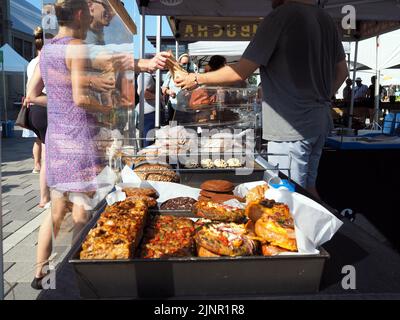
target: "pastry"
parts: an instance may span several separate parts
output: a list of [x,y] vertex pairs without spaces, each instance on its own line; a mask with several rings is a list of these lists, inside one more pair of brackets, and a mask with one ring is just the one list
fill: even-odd
[[201,161],[201,167],[204,168],[213,168],[214,166],[214,164],[212,160],[210,159],[204,159],[202,160]]
[[266,184],[259,185],[249,190],[246,195],[246,202],[247,204],[251,202],[257,202],[265,199],[265,193],[268,189],[269,188],[267,184],[265,183]]
[[166,201],[161,204],[160,209],[163,210],[192,210],[193,205],[197,202],[195,199],[188,197],[176,197],[178,198],[173,198]]
[[199,250],[199,256],[203,256],[210,257],[210,252],[215,255],[228,256],[240,256],[253,255],[256,248],[255,242],[248,237],[246,229],[243,224],[229,223],[214,223],[205,225],[195,234],[195,239],[197,247],[203,248],[207,251]]
[[241,222],[246,219],[244,210],[239,208],[211,201],[199,200],[193,207],[193,213],[197,216],[203,218],[209,219],[214,221],[233,222]]
[[277,246],[274,246],[268,243],[263,243],[261,246],[261,251],[263,256],[273,256],[283,252],[291,252],[288,250],[284,249]]
[[227,163],[228,167],[234,168],[239,167],[243,166],[242,165],[239,159],[235,158],[231,158],[227,160]]
[[224,180],[207,180],[201,184],[200,188],[207,191],[225,193],[230,192],[234,189],[234,185],[230,181]]
[[275,246],[292,251],[297,251],[297,245],[293,218],[290,213],[288,206],[282,203],[279,203],[272,200],[265,199],[261,201],[249,203],[246,208],[246,215],[251,219],[254,224],[254,230],[257,236],[263,239],[263,241]]
[[141,200],[136,200],[129,199],[114,204],[111,206],[107,206],[105,210],[101,215],[97,223],[96,227],[89,231],[82,245],[82,250],[80,253],[80,259],[86,260],[89,259],[128,259],[133,257],[138,246],[141,240],[143,230],[147,216],[147,206],[145,202]]
[[122,191],[125,192],[127,197],[142,195],[155,198],[156,200],[158,197],[158,195],[156,190],[151,188],[127,187],[128,188],[123,188]]
[[180,257],[188,257],[193,256],[194,250],[194,240],[193,236],[195,231],[194,224],[190,219],[171,216],[156,216],[151,222],[150,226],[146,228],[141,253],[141,258],[157,258]]
[[226,162],[224,161],[226,160],[220,159],[216,159],[214,162],[214,166],[218,168],[226,168],[228,166]]
[[150,164],[146,163],[136,167],[134,171],[140,179],[145,180],[153,181],[174,182],[179,182],[179,178],[177,174],[173,171],[169,165],[157,164]]
[[184,163],[184,167],[187,168],[197,168],[199,165],[197,161],[188,161]]

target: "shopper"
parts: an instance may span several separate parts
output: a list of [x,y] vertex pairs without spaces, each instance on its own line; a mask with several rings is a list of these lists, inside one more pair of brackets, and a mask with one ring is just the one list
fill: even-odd
[[[176,109],[177,100],[176,95],[180,92],[181,88],[175,85],[175,83],[170,72],[168,72],[165,78],[164,82],[162,86],[162,93],[169,98],[167,103],[169,116],[169,121],[173,118],[175,107]],[[177,61],[184,70],[194,72],[193,67],[190,62],[190,58],[188,54],[184,53],[178,57]]]
[[208,67],[208,72],[218,70],[223,67],[227,64],[227,62],[226,58],[220,55],[215,55],[211,57],[208,64],[209,68]]
[[[50,194],[46,179],[45,158],[45,138],[47,127],[47,110],[45,106],[37,105],[29,105],[28,122],[29,126],[35,133],[40,143],[41,154],[40,179],[40,199],[39,208],[50,208]],[[40,56],[41,48],[42,50],[44,39],[43,34],[43,30],[41,27],[37,27],[34,32],[35,40],[35,45],[38,55],[29,64],[27,68],[27,72],[28,84],[33,74],[35,69],[38,65]],[[42,94],[45,94],[45,90],[43,90]]]
[[[38,289],[42,287],[41,280],[44,276],[42,266],[46,264],[51,252],[51,228],[56,238],[67,209],[68,202],[72,203],[72,217],[74,224],[73,240],[88,220],[87,203],[98,189],[96,178],[101,168],[99,161],[99,155],[96,150],[93,139],[96,133],[96,121],[94,113],[107,113],[111,110],[109,106],[103,106],[87,92],[91,87],[90,77],[86,75],[85,70],[87,66],[87,49],[82,39],[85,39],[92,19],[86,0],[56,0],[55,9],[59,27],[58,35],[44,46],[40,58],[40,68],[36,68],[28,87],[27,103],[47,105],[48,113],[48,127],[46,137],[46,155],[48,184],[51,189],[51,217],[44,222],[43,237],[39,234],[38,252],[40,247],[42,257],[38,259],[37,271],[31,286]],[[168,53],[162,52],[152,59],[134,60],[132,56],[122,55],[116,57],[120,70],[153,71],[157,68],[165,68]],[[41,94],[45,85],[47,90],[47,97]]]
[[[263,138],[268,140],[268,152],[290,154],[291,158],[291,178],[317,196],[315,185],[318,165],[325,139],[332,127],[331,110],[331,97],[339,88],[348,75],[344,51],[334,21],[325,11],[317,7],[314,0],[273,0],[272,5],[275,10],[263,20],[254,39],[250,43],[239,62],[231,66],[226,66],[218,71],[200,74],[181,75],[176,84],[181,87],[191,89],[199,85],[216,85],[227,84],[246,79],[258,68],[260,68],[263,92]],[[288,158],[268,157],[272,163],[279,163],[281,168],[289,166]]]
[[346,103],[347,106],[349,106],[351,100],[352,86],[352,79],[348,78],[346,81],[346,85],[342,92],[343,98],[343,99]]
[[356,85],[354,89],[354,100],[357,101],[361,101],[367,98],[368,92],[368,86],[362,84],[362,79],[359,77],[357,77],[355,83],[356,81]]
[[[142,76],[144,79],[144,123],[143,138],[151,138],[151,140],[144,140],[144,145],[145,147],[149,145],[153,142],[154,135],[153,133],[152,137],[148,136],[149,132],[155,128],[155,102],[156,82],[154,76],[150,73],[140,73],[137,80],[137,92],[140,97],[142,90]],[[140,104],[139,102],[136,106],[137,116],[139,119],[140,112],[139,108]]]

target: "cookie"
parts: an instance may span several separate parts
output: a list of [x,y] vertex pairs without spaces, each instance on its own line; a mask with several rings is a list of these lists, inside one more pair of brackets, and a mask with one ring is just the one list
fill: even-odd
[[205,197],[212,198],[210,197],[216,196],[222,194],[233,195],[233,193],[231,192],[223,192],[225,193],[214,192],[203,190],[201,190],[200,192],[200,196],[201,195]]
[[203,190],[214,192],[220,192],[224,193],[227,192],[231,192],[234,188],[234,184],[226,180],[207,180],[201,184],[200,188]]
[[163,210],[192,210],[193,205],[197,202],[195,199],[188,197],[176,197],[178,198],[173,198],[166,201],[161,204],[160,209]]

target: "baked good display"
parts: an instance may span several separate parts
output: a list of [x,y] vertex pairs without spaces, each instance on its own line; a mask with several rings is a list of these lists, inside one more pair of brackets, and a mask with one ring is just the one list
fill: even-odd
[[273,200],[264,199],[264,200],[249,203],[246,207],[246,214],[251,220],[254,226],[254,233],[260,238],[263,243],[291,251],[297,251],[297,245],[293,218],[290,213],[289,208],[286,204],[276,202]]
[[179,182],[179,176],[173,171],[169,165],[163,164],[152,164],[146,163],[139,166],[135,167],[134,171],[140,179],[145,180],[153,181],[174,182]]
[[247,230],[243,224],[229,223],[209,223],[202,226],[200,230],[196,232],[195,239],[198,250],[198,256],[202,257],[225,256],[242,256],[253,255],[256,250],[256,243],[251,238],[247,236]]
[[141,258],[157,258],[180,257],[189,257],[194,255],[194,233],[195,231],[194,224],[190,219],[166,215],[154,217],[149,226],[145,231],[144,238],[141,250]]
[[232,192],[234,188],[234,184],[232,182],[225,180],[207,180],[201,184],[200,188],[203,190],[214,192],[218,192],[223,193]]
[[199,200],[193,207],[193,213],[197,216],[203,218],[209,219],[214,221],[233,222],[243,222],[246,218],[245,214],[245,210],[239,208],[216,202],[204,200]]
[[107,207],[101,215],[97,223],[96,227],[90,230],[85,240],[82,245],[82,250],[80,253],[80,259],[84,260],[89,259],[128,259],[134,256],[140,242],[148,211],[146,203],[140,200],[126,200]]
[[269,188],[267,184],[265,183],[266,184],[259,185],[249,190],[246,195],[246,202],[247,204],[251,202],[257,202],[263,200],[265,197],[265,193],[268,189]]
[[186,210],[191,211],[193,206],[193,205],[198,201],[194,199],[189,197],[176,197],[178,198],[173,198],[166,201],[161,204],[160,209],[163,210]]

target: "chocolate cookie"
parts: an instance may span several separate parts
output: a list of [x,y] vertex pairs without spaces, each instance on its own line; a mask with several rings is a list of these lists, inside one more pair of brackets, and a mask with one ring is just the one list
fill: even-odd
[[203,197],[211,198],[215,196],[222,195],[220,194],[225,195],[233,195],[233,192],[223,192],[225,193],[218,192],[214,192],[203,190],[201,190],[200,193],[200,195],[205,196]]
[[160,209],[163,210],[192,210],[193,205],[197,202],[195,199],[188,197],[176,197],[178,198],[173,198],[166,201],[161,204]]
[[207,180],[201,184],[200,188],[207,191],[225,193],[230,192],[234,189],[234,185],[230,181],[224,180]]

